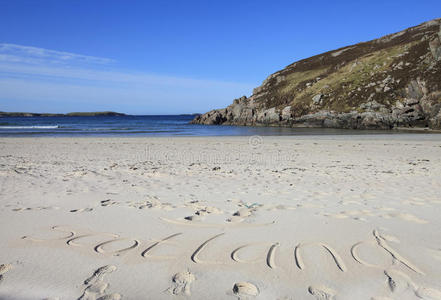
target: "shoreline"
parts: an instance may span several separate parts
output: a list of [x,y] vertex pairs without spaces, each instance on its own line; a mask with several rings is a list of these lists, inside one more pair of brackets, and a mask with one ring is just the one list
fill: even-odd
[[[0,139],[15,138],[188,138],[197,137],[206,138],[215,137],[220,138],[261,136],[264,137],[296,137],[333,136],[377,136],[388,135],[392,136],[397,135],[433,135],[435,136],[441,133],[441,130],[422,128],[407,128],[405,127],[387,130],[355,129],[324,128],[318,127],[280,127],[294,129],[298,128],[302,129],[323,130],[323,132],[314,133],[314,132],[309,133],[299,132],[275,134],[267,134],[263,132],[260,134],[252,134],[248,133],[244,134],[231,134],[195,135],[177,134],[173,135],[144,133],[57,133],[56,131],[52,132],[26,132],[14,133],[0,132]],[[277,126],[239,126],[242,127],[267,128],[280,128]],[[223,125],[205,125],[208,126],[225,126]]]

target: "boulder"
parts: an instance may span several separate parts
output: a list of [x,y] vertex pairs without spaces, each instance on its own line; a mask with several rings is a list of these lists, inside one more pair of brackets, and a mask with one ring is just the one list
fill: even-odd
[[283,109],[281,113],[281,116],[282,120],[287,121],[292,118],[291,107],[292,106],[288,106],[284,108]]
[[429,46],[434,59],[438,61],[440,61],[441,59],[441,46],[440,37],[438,37],[433,40],[429,42]]
[[390,115],[385,115],[380,113],[370,112],[366,112],[361,114],[362,119],[360,123],[360,127],[358,128],[365,129],[390,129],[394,126],[393,125],[389,116]]
[[271,124],[276,123],[280,121],[280,114],[277,112],[275,107],[268,109],[261,112],[257,115],[257,121],[263,124]]
[[441,110],[437,115],[431,118],[430,118],[429,122],[429,126],[434,129],[438,129],[441,130]]
[[214,110],[209,112],[205,114],[196,116],[194,120],[190,122],[196,124],[217,125],[219,125],[226,121],[226,113],[225,109],[221,109],[223,110]]
[[319,94],[315,95],[312,99],[312,100],[315,105],[319,105],[321,103],[322,95],[323,94]]

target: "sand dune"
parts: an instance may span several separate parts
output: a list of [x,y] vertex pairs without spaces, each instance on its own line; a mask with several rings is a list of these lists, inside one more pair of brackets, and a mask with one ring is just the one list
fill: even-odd
[[0,140],[0,299],[350,299],[441,299],[441,135],[397,135],[357,136],[264,137],[257,143],[247,137],[143,138],[13,138]]

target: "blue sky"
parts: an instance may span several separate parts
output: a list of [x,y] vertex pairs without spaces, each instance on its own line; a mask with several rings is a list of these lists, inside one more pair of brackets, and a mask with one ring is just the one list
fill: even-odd
[[230,104],[234,98],[249,94],[270,74],[297,60],[344,46],[376,38],[441,16],[441,1],[291,1],[134,1],[0,0],[0,111],[58,112],[111,110],[135,114],[169,114],[202,112]]

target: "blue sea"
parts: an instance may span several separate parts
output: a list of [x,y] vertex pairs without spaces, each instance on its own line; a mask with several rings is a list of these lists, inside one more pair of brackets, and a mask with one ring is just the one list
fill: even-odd
[[398,133],[394,131],[374,131],[331,129],[301,128],[262,127],[228,126],[218,126],[198,125],[188,124],[195,117],[191,115],[164,115],[128,116],[94,116],[70,117],[66,116],[58,117],[0,117],[0,137],[17,136],[241,136],[264,135],[329,135],[360,134],[371,134]]

